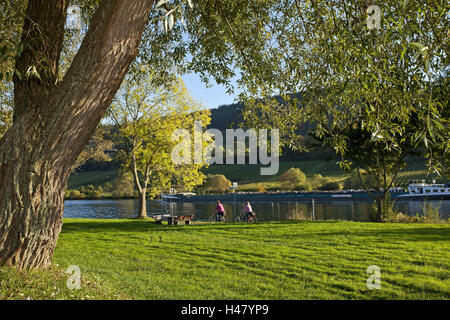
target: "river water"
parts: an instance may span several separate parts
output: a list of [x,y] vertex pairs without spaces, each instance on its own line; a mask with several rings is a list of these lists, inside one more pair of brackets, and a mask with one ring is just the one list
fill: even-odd
[[[256,202],[250,203],[257,215],[258,221],[276,221],[305,219],[326,220],[333,219],[337,220],[370,221],[369,213],[374,203],[363,201],[343,201],[315,202],[313,207],[312,202]],[[65,200],[64,218],[93,218],[102,219],[113,218],[117,219],[126,218],[132,218],[137,217],[138,201],[132,200]],[[148,215],[155,213],[191,214],[195,215],[194,221],[212,221],[215,204],[202,202],[198,203],[180,202],[163,204],[155,199],[147,202],[147,211]],[[410,215],[422,214],[423,201],[400,201],[395,204],[402,213]],[[246,203],[223,203],[229,220],[233,220],[234,214],[238,215]],[[439,207],[440,217],[448,219],[450,215],[450,201],[428,201],[435,207]]]

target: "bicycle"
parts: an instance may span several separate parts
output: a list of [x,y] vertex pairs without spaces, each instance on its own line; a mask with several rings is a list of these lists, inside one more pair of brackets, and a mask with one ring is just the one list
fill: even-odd
[[242,222],[255,222],[257,221],[256,214],[255,212],[252,212],[252,215],[249,217],[247,217],[247,212],[241,212],[237,218],[237,221]]
[[214,217],[215,217],[215,221],[218,222],[225,222],[226,220],[226,215],[225,211],[223,215],[219,214],[219,212],[215,212]]

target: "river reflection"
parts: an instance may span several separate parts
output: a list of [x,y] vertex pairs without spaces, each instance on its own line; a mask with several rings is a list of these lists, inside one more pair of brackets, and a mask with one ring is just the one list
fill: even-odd
[[[258,217],[258,221],[275,221],[305,219],[326,220],[332,219],[358,221],[370,221],[369,213],[373,202],[355,201],[332,201],[330,202],[315,202],[313,207],[312,202],[255,202],[251,204]],[[64,218],[95,218],[99,219],[116,218],[133,218],[137,216],[138,204],[137,200],[65,200]],[[174,214],[194,214],[197,221],[212,221],[215,203],[196,203],[182,202],[163,205],[158,201],[154,200],[147,203],[147,211],[149,215],[155,213],[170,212]],[[400,201],[395,204],[401,212],[410,215],[422,214],[423,201]],[[244,207],[245,203],[223,203],[230,221]],[[428,201],[435,207],[440,206],[440,216],[448,220],[450,213],[450,201]]]

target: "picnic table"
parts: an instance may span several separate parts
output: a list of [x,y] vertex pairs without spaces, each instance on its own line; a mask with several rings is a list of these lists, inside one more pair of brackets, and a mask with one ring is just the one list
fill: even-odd
[[157,224],[158,223],[161,224],[163,220],[167,220],[168,221],[168,225],[178,225],[179,222],[184,221],[186,225],[189,225],[191,220],[193,220],[194,216],[193,214],[191,215],[179,215],[161,214],[157,214],[152,216],[155,220]]

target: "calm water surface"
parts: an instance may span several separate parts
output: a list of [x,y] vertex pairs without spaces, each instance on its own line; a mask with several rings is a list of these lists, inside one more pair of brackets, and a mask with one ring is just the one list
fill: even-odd
[[[313,213],[316,220],[336,219],[358,221],[369,221],[369,209],[373,206],[372,202],[354,201],[332,201],[330,202],[315,202],[313,211],[312,203],[302,202],[255,202],[251,204],[258,217],[258,221],[278,221],[294,219],[312,219]],[[65,200],[64,218],[95,218],[99,219],[116,218],[133,218],[137,216],[138,200]],[[147,214],[170,212],[174,214],[194,214],[197,221],[211,221],[216,203],[193,203],[183,202],[167,204],[154,200],[147,202]],[[395,204],[401,212],[410,215],[422,214],[423,201],[400,201]],[[439,207],[440,216],[446,219],[450,217],[450,201],[429,201],[433,206]],[[234,217],[235,206],[237,215],[246,203],[223,203],[229,219]]]

